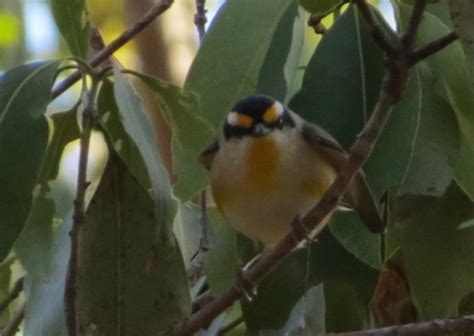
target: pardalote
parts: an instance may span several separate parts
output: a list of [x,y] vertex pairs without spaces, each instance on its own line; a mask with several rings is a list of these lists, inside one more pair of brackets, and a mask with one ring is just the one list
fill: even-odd
[[[255,95],[239,101],[228,114],[218,139],[209,145],[200,157],[200,161],[210,172],[212,194],[217,206],[232,226],[247,237],[263,242],[267,247],[275,245],[291,230],[291,224],[298,216],[302,217],[315,206],[335,179],[338,171],[344,164],[347,159],[347,154],[333,137],[320,127],[306,121],[279,102],[267,96]],[[372,232],[382,232],[384,227],[372,194],[361,171],[354,179],[343,198],[343,202],[351,206]],[[325,220],[329,220],[330,214]]]

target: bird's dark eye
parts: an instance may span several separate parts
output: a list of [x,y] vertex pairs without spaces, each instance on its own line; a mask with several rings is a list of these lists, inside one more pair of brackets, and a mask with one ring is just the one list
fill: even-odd
[[284,127],[284,121],[282,117],[281,117],[277,119],[275,123],[275,125],[276,127],[281,129],[282,128]]

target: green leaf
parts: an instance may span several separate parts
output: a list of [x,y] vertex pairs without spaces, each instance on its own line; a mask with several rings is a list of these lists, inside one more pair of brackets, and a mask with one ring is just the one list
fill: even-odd
[[[307,67],[301,89],[290,102],[290,107],[307,120],[318,124],[335,136],[345,148],[349,148],[367,120],[377,99],[383,70],[383,55],[373,41],[369,28],[354,6],[350,6],[339,18],[322,39]],[[381,196],[387,189],[398,185],[402,181],[413,152],[413,139],[416,133],[419,121],[419,112],[421,105],[421,96],[418,79],[416,75],[411,78],[401,102],[397,106],[372,155],[364,168],[370,185],[377,196]]]
[[173,133],[172,140],[173,166],[174,172],[178,177],[178,181],[174,188],[174,193],[182,202],[186,202],[199,191],[205,188],[208,184],[208,174],[206,170],[198,161],[199,156],[213,138],[214,134],[212,127],[209,123],[200,116],[199,98],[195,93],[183,89],[175,85],[163,81],[157,78],[134,72],[133,74],[140,78],[153,90],[154,96],[161,112],[165,117]]
[[66,145],[72,141],[80,138],[80,132],[76,112],[78,107],[75,107],[68,111],[54,113],[49,118],[52,123],[51,136],[50,134],[51,140],[48,146],[46,154],[42,164],[39,177],[37,182],[43,185],[57,177],[60,167],[59,167],[62,154]]
[[155,209],[158,227],[156,239],[164,244],[169,244],[172,251],[174,248],[174,238],[172,232],[172,225],[177,203],[171,197],[171,189],[169,175],[165,168],[155,141],[155,131],[139,97],[129,83],[127,79],[118,68],[114,68],[114,80],[115,78],[114,93],[115,98],[119,111],[121,121],[125,129],[137,146],[145,163],[152,188],[153,196],[155,203]]
[[78,313],[77,317],[79,330],[94,330],[97,334],[110,335],[146,335],[159,334],[168,330],[171,326],[184,318],[190,311],[190,303],[186,275],[181,254],[177,246],[174,250],[156,241],[157,220],[154,203],[149,194],[129,171],[118,155],[112,153],[96,193],[91,201],[86,214],[86,221],[80,232],[78,271],[78,294],[77,301]]
[[471,84],[474,84],[474,23],[472,19],[474,15],[474,3],[469,0],[450,0],[448,3],[451,16],[457,32],[467,60],[467,65],[470,71]]
[[0,261],[4,259],[21,230],[31,208],[32,195],[41,161],[45,152],[48,139],[48,126],[44,114],[50,99],[50,93],[58,63],[59,62],[39,62],[21,66],[5,73],[0,79],[0,186],[0,219]]
[[420,81],[422,88],[422,104],[420,126],[415,140],[414,151],[408,170],[402,185],[399,190],[399,193],[418,195],[437,196],[442,196],[451,183],[454,173],[453,166],[460,144],[460,138],[459,129],[451,106],[435,92],[435,79],[429,68],[424,64],[420,64],[417,68],[420,77]]
[[[63,295],[57,295],[51,298],[51,292],[64,293],[64,282],[69,254],[69,234],[72,215],[69,211],[64,215],[65,221],[61,224],[61,220],[56,217],[61,215],[47,194],[50,187],[50,181],[57,177],[60,159],[66,145],[80,136],[75,107],[71,111],[54,113],[51,117],[51,139],[40,172],[38,180],[40,187],[38,195],[34,200],[33,206],[26,222],[25,227],[15,244],[15,251],[27,273],[25,283],[27,300],[26,331],[26,335],[34,335],[39,327],[47,335],[67,335],[65,324]],[[62,196],[62,201],[69,208],[73,205],[72,194],[67,197]]]
[[256,335],[266,336],[301,335],[315,335],[324,334],[326,330],[325,327],[325,306],[324,289],[322,284],[309,288],[296,304],[284,326],[280,329],[276,330],[261,330],[248,332],[249,336]]
[[474,217],[474,205],[468,198],[454,183],[442,198],[413,197],[405,198],[398,202],[396,213],[403,215],[404,220],[397,225],[400,231],[401,250],[411,291],[416,305],[423,319],[442,318],[458,315],[458,306],[463,297],[474,290],[474,285],[472,281],[474,274],[474,265],[471,258],[474,244],[474,230],[468,229],[458,230],[461,223]]
[[[291,254],[259,285],[257,297],[250,303],[242,302],[245,322],[250,330],[271,329],[278,329],[282,327],[296,304],[307,289],[319,284],[324,283],[324,292],[326,312],[326,331],[333,332],[362,329],[366,322],[367,306],[371,298],[377,279],[377,272],[363,263],[347,252],[329,232],[325,229],[318,237],[318,241],[310,245],[309,249],[299,249]],[[341,306],[341,300],[345,301],[345,305]]]
[[70,248],[69,243],[69,233],[72,221],[72,212],[65,213],[64,220],[55,218],[55,206],[53,200],[39,195],[35,201],[27,222],[21,235],[15,244],[15,252],[26,271],[25,281],[26,311],[24,336],[36,336],[40,330],[42,335],[67,336],[65,321],[63,293]]
[[91,25],[88,16],[85,0],[52,0],[51,4],[54,17],[59,30],[64,38],[72,54],[86,60],[89,53],[90,35]]
[[99,92],[97,106],[101,120],[101,124],[104,130],[105,136],[107,136],[110,144],[113,144],[114,149],[126,164],[130,171],[141,183],[144,188],[151,189],[151,184],[146,166],[140,152],[128,133],[126,131],[122,122],[118,107],[115,100],[114,91],[114,84],[108,80],[103,82]]
[[237,251],[237,244],[236,233],[226,221],[222,215],[214,208],[210,208],[208,211],[210,227],[209,228],[209,237],[210,248],[205,257],[204,271],[207,277],[211,290],[214,295],[220,295],[230,288],[233,284],[241,263]]
[[282,102],[287,102],[289,98],[289,92],[293,83],[299,64],[301,54],[303,49],[303,45],[305,34],[306,16],[296,3],[291,4],[281,18],[270,45],[267,54],[260,71],[256,92],[268,95]]
[[350,146],[362,128],[376,100],[380,85],[383,71],[383,56],[373,41],[369,29],[355,7],[351,6],[345,11],[323,37],[316,49],[306,69],[301,89],[290,102],[290,108],[307,120],[318,124],[335,136],[338,141],[346,148]]
[[[429,57],[426,61],[440,80],[443,93],[453,108],[461,131],[462,137],[461,148],[455,166],[455,177],[457,182],[464,191],[468,194],[471,199],[474,199],[474,175],[467,172],[474,170],[474,160],[472,156],[474,152],[474,93],[464,53],[459,42],[455,42]],[[424,19],[421,23],[417,37],[417,44],[422,46],[450,33],[450,29],[440,20],[437,17],[425,12]],[[399,4],[400,15],[402,22],[407,23],[411,8],[409,5]],[[450,64],[449,68],[445,64]]]
[[368,265],[376,269],[382,269],[381,252],[381,242],[380,235],[376,235],[369,232],[356,213],[352,212],[340,211],[334,215],[329,226],[331,232],[345,248],[357,258]]
[[293,0],[261,0],[257,2],[250,0],[229,0],[223,4],[212,23],[188,74],[186,81],[185,88],[198,93],[201,99],[201,113],[215,128],[219,127],[225,115],[229,111],[236,100],[255,93],[262,65],[265,59],[274,35],[283,15],[292,4]]
[[178,209],[173,225],[174,233],[179,244],[185,263],[186,268],[187,268],[191,259],[199,248],[201,238],[200,209],[191,203],[181,204]]
[[420,114],[422,102],[422,95],[420,83],[417,71],[413,70],[406,86],[405,92],[400,101],[393,110],[391,117],[378,141],[374,150],[364,167],[369,183],[375,194],[379,197],[387,190],[398,186],[403,183],[413,157],[415,141],[420,123]]

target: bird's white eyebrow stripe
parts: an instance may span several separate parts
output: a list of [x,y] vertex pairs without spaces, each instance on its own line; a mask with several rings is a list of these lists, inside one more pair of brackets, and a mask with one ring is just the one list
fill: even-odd
[[227,119],[227,123],[234,126],[238,124],[238,117],[237,112],[233,112],[233,111],[229,113],[228,112]]
[[275,101],[274,105],[277,113],[277,115],[279,118],[282,114],[283,116],[284,111],[284,107],[283,106],[280,102],[276,101]]

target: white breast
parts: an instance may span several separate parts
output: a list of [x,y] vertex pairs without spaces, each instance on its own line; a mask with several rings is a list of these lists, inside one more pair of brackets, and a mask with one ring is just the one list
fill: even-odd
[[254,139],[250,137],[221,141],[220,148],[213,161],[211,172],[211,182],[213,194],[217,204],[231,225],[248,237],[261,241],[266,245],[273,245],[289,232],[291,222],[298,216],[303,216],[317,203],[321,195],[334,179],[336,174],[334,170],[328,165],[322,157],[318,156],[302,138],[296,129],[287,129],[283,131],[277,129],[268,135],[275,143],[278,153],[278,160],[273,170],[261,173],[270,175],[263,178],[271,178],[272,183],[270,188],[263,188],[249,182],[249,153]]

